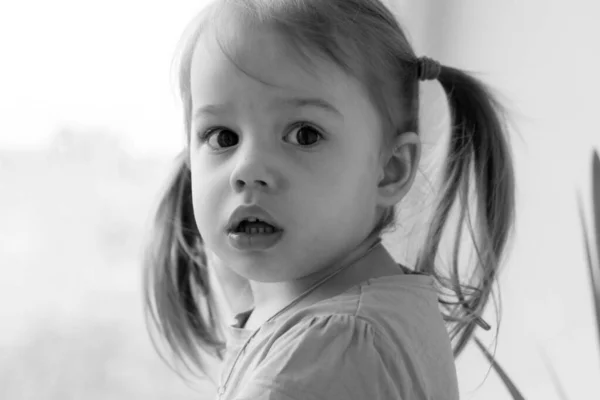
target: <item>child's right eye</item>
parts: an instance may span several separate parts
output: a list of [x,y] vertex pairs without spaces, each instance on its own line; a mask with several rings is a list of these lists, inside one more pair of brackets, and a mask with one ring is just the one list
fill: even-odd
[[216,150],[220,149],[234,146],[239,143],[239,138],[237,134],[226,128],[212,128],[207,130],[200,135],[200,140],[202,144],[206,143],[212,148]]

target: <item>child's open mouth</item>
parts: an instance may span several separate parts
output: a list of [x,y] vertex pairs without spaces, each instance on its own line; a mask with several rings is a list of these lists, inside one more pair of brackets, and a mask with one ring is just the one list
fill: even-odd
[[283,230],[275,227],[263,221],[254,218],[249,220],[244,220],[233,230],[229,232],[228,237],[230,244],[234,247],[240,250],[265,250],[275,245],[281,238],[283,234]]
[[235,232],[237,233],[256,234],[270,234],[276,232],[278,229],[267,223],[263,221],[257,220],[252,222],[245,220],[240,223]]

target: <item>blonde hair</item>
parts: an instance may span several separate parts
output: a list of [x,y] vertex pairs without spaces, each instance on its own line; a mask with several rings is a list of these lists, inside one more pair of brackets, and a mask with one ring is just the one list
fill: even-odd
[[[415,271],[431,275],[440,287],[440,301],[453,343],[455,358],[459,355],[472,334],[477,320],[484,310],[497,279],[502,257],[513,225],[515,212],[513,163],[501,106],[482,82],[458,69],[442,66],[438,80],[446,93],[452,118],[450,146],[443,172],[443,187],[423,246],[418,256]],[[206,27],[239,26],[245,23],[269,23],[310,64],[309,50],[326,57],[364,84],[383,121],[387,144],[399,133],[410,131],[419,132],[419,112],[418,59],[394,16],[381,0],[218,0],[192,21],[191,33],[184,36],[182,51],[179,60],[179,88],[184,110],[185,131],[189,144],[191,115],[190,70],[194,45]],[[178,159],[172,176],[156,212],[154,226],[145,261],[144,290],[147,314],[178,360],[203,370],[202,351],[222,359],[224,346],[217,321],[214,296],[209,283],[203,241],[194,222],[191,200],[190,175],[188,156],[185,149]],[[460,211],[451,269],[447,272],[435,265],[439,247],[451,211],[459,199]],[[477,255],[476,266],[466,280],[460,278],[458,255],[464,224],[468,227]],[[395,208],[389,208],[375,228],[380,234],[395,224]],[[468,197],[471,191],[471,178],[474,184],[477,217],[474,227],[470,217]],[[220,42],[223,51],[227,52],[226,42]]]

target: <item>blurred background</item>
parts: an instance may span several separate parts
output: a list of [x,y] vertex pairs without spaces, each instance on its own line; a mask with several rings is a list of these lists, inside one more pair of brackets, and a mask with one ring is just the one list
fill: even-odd
[[[107,0],[102,2],[57,0],[1,1],[0,7],[0,399],[212,399],[215,388],[202,386],[191,388],[163,364],[152,348],[142,320],[140,251],[150,216],[173,159],[184,143],[182,114],[169,71],[177,42],[188,21],[203,7],[204,0],[157,1]],[[589,209],[591,148],[600,148],[600,131],[597,123],[600,84],[599,5],[587,0],[560,1],[389,0],[420,53],[473,72],[496,88],[512,113],[512,135],[518,184],[516,237],[501,277],[502,323],[495,355],[528,399],[560,399],[543,360],[551,361],[570,399],[597,399],[600,392],[600,355],[575,195],[580,190]],[[435,83],[423,84],[424,151],[422,169],[428,179],[435,179],[443,155],[448,119],[441,88]],[[509,399],[507,391],[494,373],[476,347],[470,344],[457,362],[462,399]],[[421,197],[430,189],[422,176],[401,210],[402,228],[384,239],[396,257],[410,264],[428,210]],[[486,344],[492,345],[493,332],[476,332]],[[495,327],[494,310],[491,303],[484,318]]]

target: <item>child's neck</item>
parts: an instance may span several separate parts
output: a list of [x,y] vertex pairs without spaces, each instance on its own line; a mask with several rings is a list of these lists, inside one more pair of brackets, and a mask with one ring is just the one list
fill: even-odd
[[[402,270],[387,250],[382,244],[378,244],[366,255],[317,288],[292,308],[296,309],[342,293],[351,287],[372,278],[403,274]],[[320,279],[331,271],[330,270],[298,280],[266,284],[261,282],[250,281],[253,293],[261,293],[260,297],[254,296],[254,309],[244,326],[244,328],[253,330],[257,328],[276,313],[286,306]]]

